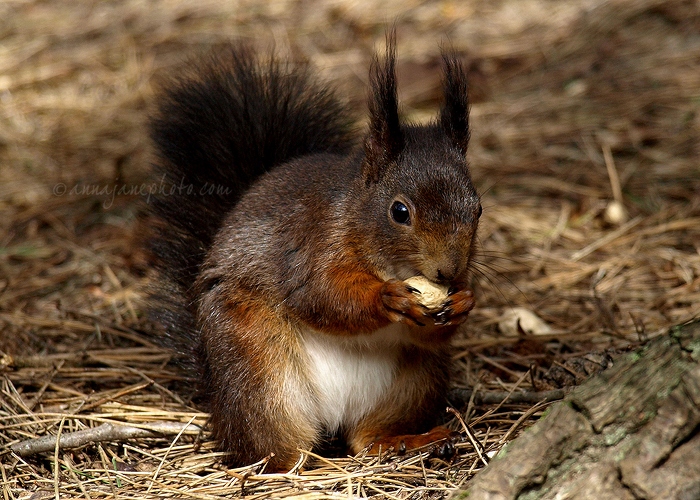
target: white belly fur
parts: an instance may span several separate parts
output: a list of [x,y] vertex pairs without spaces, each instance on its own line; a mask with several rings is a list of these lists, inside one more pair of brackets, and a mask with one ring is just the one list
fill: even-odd
[[344,337],[329,335],[310,330],[302,332],[303,344],[309,359],[309,386],[314,393],[311,400],[315,403],[313,408],[305,408],[308,415],[330,432],[334,432],[343,427],[351,427],[355,424],[377,404],[393,383],[396,373],[403,335],[404,325],[394,324],[368,335]]

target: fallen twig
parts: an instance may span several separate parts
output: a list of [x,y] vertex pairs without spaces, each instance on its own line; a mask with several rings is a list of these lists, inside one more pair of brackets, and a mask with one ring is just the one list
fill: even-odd
[[193,424],[185,424],[178,422],[155,422],[139,427],[117,424],[107,423],[85,430],[62,434],[58,436],[50,435],[24,441],[11,445],[10,450],[25,458],[40,453],[56,450],[56,443],[58,438],[58,449],[71,449],[80,447],[88,444],[107,441],[120,441],[139,438],[158,437],[164,435],[168,435],[184,433],[198,433],[203,430],[200,426]]
[[570,392],[571,388],[564,388],[546,391],[519,391],[515,392],[497,391],[476,391],[476,393],[471,389],[454,389],[450,391],[449,400],[457,407],[465,406],[474,394],[474,404],[499,404],[503,403],[520,404],[531,404],[561,400]]

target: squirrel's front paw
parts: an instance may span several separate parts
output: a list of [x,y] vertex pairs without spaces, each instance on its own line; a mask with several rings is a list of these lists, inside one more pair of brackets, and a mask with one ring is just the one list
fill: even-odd
[[402,281],[394,279],[390,279],[384,283],[380,292],[383,305],[388,319],[393,322],[402,322],[418,326],[424,326],[429,323],[434,324],[435,320],[430,314],[429,309],[421,303],[416,294],[416,290]]
[[449,294],[448,299],[442,306],[440,310],[434,313],[433,316],[437,324],[442,325],[456,325],[465,321],[469,313],[475,305],[473,293],[471,290],[465,290],[453,291],[451,290]]

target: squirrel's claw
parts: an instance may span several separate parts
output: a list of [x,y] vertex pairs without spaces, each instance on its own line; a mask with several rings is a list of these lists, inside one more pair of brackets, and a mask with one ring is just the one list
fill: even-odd
[[459,324],[463,322],[475,305],[475,301],[471,290],[453,291],[449,296],[448,300],[444,302],[440,310],[432,315],[437,324],[442,326]]
[[457,452],[456,445],[461,439],[460,434],[456,432],[452,432],[443,442],[438,444],[433,451],[431,455],[437,458],[449,460],[455,456]]

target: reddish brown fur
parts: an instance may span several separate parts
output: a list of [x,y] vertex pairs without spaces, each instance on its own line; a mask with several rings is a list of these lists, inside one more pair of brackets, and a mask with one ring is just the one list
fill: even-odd
[[[172,184],[230,186],[232,194],[215,197],[166,197],[155,200],[155,216],[162,219],[152,251],[163,278],[154,300],[157,319],[165,326],[170,339],[192,360],[191,369],[201,374],[201,392],[209,402],[213,432],[232,465],[245,465],[274,454],[267,469],[284,470],[296,462],[299,448],[313,448],[325,432],[340,432],[354,453],[374,443],[373,449],[404,444],[408,449],[448,437],[443,429],[430,430],[443,407],[450,374],[449,340],[475,304],[468,286],[470,261],[481,208],[464,155],[469,137],[465,74],[456,59],[445,55],[445,103],[438,121],[423,127],[399,123],[394,68],[394,43],[391,37],[384,65],[375,60],[371,70],[370,129],[361,147],[351,150],[348,127],[339,101],[302,71],[273,62],[260,66],[246,50],[231,48],[229,60],[214,58],[167,91],[151,132],[159,148],[159,166]],[[417,274],[450,286],[451,294],[438,312],[429,312],[403,280]],[[400,202],[409,217],[404,219],[393,211]]]
[[[298,457],[297,447],[311,448],[317,439],[317,433],[302,416],[280,403],[284,398],[283,372],[279,367],[291,367],[299,363],[289,322],[277,314],[260,298],[238,292],[226,298],[222,305],[203,303],[204,307],[215,307],[222,315],[202,317],[202,331],[207,351],[217,353],[217,362],[211,365],[209,373],[209,385],[212,395],[211,411],[214,434],[223,449],[231,453],[231,463],[251,463],[274,453],[274,457],[269,464],[270,470],[280,470],[291,467]],[[230,413],[230,408],[236,408],[246,421],[247,432],[240,432],[240,424]],[[229,399],[232,395],[231,390],[221,391],[222,386],[234,389],[239,397],[234,402]],[[232,345],[235,345],[235,359],[227,359]],[[220,332],[230,332],[223,338]]]

